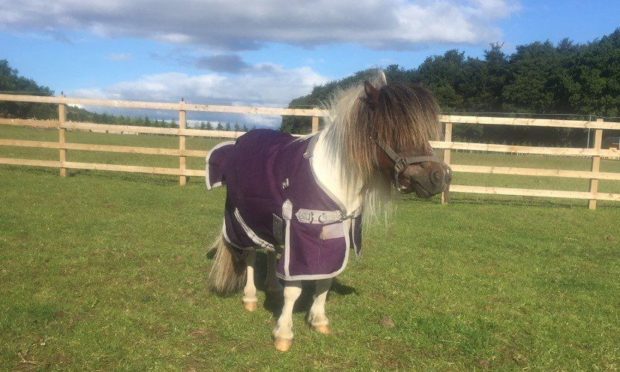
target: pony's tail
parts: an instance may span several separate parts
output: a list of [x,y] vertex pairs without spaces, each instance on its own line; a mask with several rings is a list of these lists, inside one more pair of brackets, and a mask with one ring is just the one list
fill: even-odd
[[233,252],[231,247],[224,239],[221,234],[213,245],[208,255],[214,255],[215,260],[208,277],[209,286],[211,290],[218,294],[225,295],[240,290],[245,283],[246,269],[242,256]]

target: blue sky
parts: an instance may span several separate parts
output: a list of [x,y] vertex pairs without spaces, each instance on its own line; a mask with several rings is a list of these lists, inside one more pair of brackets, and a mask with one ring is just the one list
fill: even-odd
[[0,59],[5,59],[24,76],[31,78],[59,93],[63,91],[70,96],[163,101],[177,101],[182,97],[191,102],[284,106],[293,98],[310,92],[313,86],[344,77],[362,69],[398,64],[406,68],[416,68],[425,58],[455,48],[473,57],[482,56],[489,43],[500,42],[508,54],[518,45],[545,40],[556,42],[566,37],[581,44],[613,32],[620,24],[620,0],[547,1],[521,0],[317,0],[312,2],[291,0],[242,1],[194,0],[100,0],[80,1],[0,0]]

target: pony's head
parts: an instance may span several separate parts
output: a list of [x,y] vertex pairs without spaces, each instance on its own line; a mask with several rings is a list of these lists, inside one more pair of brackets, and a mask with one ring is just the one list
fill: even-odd
[[441,125],[438,120],[439,108],[432,94],[422,87],[397,83],[387,83],[382,73],[372,83],[367,81],[363,84],[343,92],[334,101],[332,107],[332,136],[338,137],[341,148],[336,150],[345,163],[344,171],[356,179],[361,181],[366,191],[392,183],[396,189],[403,193],[415,192],[417,196],[426,198],[447,190],[451,180],[451,170],[444,162],[434,157],[429,141],[440,138]]
[[374,164],[381,173],[393,180],[394,186],[402,193],[414,192],[420,197],[428,197],[447,190],[451,181],[451,170],[444,162],[434,157],[429,141],[439,136],[440,128],[438,107],[430,92],[418,86],[408,86],[400,84],[387,84],[377,87],[367,81],[364,84],[364,95],[360,109],[366,113],[369,138],[376,144]]

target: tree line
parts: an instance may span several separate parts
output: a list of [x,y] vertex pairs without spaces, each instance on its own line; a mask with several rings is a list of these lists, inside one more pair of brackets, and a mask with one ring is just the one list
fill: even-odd
[[[34,80],[19,76],[18,71],[10,67],[7,60],[0,60],[0,93],[5,93],[12,94],[18,92],[22,94],[51,96],[55,93],[47,87],[38,85]],[[29,118],[48,119],[53,118],[53,115],[58,115],[56,109],[50,105],[30,103],[0,102],[0,117],[15,118]]]
[[[586,119],[598,117],[618,118],[620,114],[620,28],[610,34],[586,44],[577,44],[565,38],[555,45],[550,42],[535,42],[517,47],[514,53],[507,55],[499,43],[491,44],[482,58],[466,57],[463,51],[450,50],[441,55],[429,57],[417,68],[404,69],[397,65],[390,65],[384,70],[389,81],[419,84],[431,90],[437,99],[443,113],[488,115],[495,116],[521,116],[566,119]],[[521,128],[501,126],[473,126],[459,125],[454,128],[455,138],[467,140],[555,145],[585,145],[584,130],[559,128]],[[289,107],[319,107],[327,102],[336,89],[345,88],[369,77],[374,71],[366,69],[349,77],[314,88],[311,94],[291,100]],[[284,117],[281,126],[282,131],[301,133],[307,132],[311,122],[302,118]]]

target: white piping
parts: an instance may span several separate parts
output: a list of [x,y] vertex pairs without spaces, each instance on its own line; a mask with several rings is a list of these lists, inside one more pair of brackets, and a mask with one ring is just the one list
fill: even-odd
[[274,246],[270,243],[264,240],[257,235],[246,223],[241,216],[239,210],[235,208],[234,215],[248,237],[256,244],[262,248],[269,250],[275,250]]
[[213,188],[218,187],[222,185],[222,182],[217,182],[212,185],[210,181],[209,162],[211,154],[216,150],[222,147],[229,145],[234,145],[236,141],[225,141],[218,144],[211,149],[207,155],[205,159],[205,181],[207,189],[210,190]]

